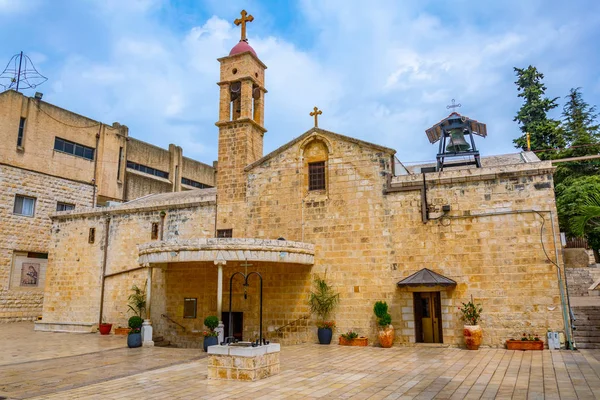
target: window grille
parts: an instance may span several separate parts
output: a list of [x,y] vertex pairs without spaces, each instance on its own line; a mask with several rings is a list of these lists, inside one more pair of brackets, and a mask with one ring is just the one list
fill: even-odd
[[320,190],[325,190],[325,161],[319,162],[309,163],[309,191]]
[[232,229],[220,229],[218,230],[217,231],[217,238],[232,238]]

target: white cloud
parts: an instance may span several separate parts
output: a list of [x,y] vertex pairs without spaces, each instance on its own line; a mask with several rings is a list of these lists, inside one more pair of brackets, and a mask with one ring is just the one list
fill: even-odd
[[38,0],[0,0],[0,16],[4,14],[10,15],[11,14],[16,14],[28,12],[38,6],[39,2]]
[[[305,34],[302,40],[281,35],[276,31],[261,35],[260,19],[271,20],[268,7],[261,5],[253,13],[256,19],[249,29],[250,43],[268,67],[266,74],[266,119],[265,154],[312,127],[312,119],[308,114],[315,105],[324,110],[319,123],[323,128],[395,148],[403,161],[432,159],[438,149],[427,142],[424,130],[448,114],[446,106],[455,97],[462,105],[461,112],[488,124],[489,137],[477,143],[484,154],[514,151],[511,140],[520,133],[512,119],[519,106],[512,67],[533,64],[545,73],[549,96],[564,96],[570,86],[583,86],[592,97],[588,101],[600,98],[600,82],[595,71],[598,57],[579,44],[599,33],[599,21],[592,10],[581,12],[559,9],[555,12],[547,4],[511,1],[490,5],[458,0],[450,6],[412,1],[345,2],[307,0],[297,4]],[[232,3],[210,2],[215,15],[206,17],[193,27],[179,30],[160,19],[159,11],[172,5],[162,0],[119,1],[111,0],[94,3],[101,19],[103,53],[68,52],[46,98],[51,102],[107,122],[118,121],[130,126],[132,136],[164,146],[171,142],[184,146],[184,154],[209,163],[216,158],[218,102],[219,57],[225,56],[238,40],[238,28],[224,18],[232,13]],[[0,13],[8,1],[0,0]]]

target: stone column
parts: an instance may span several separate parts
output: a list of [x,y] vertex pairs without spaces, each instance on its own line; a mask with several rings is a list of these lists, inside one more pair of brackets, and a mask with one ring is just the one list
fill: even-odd
[[153,329],[151,323],[151,299],[152,277],[152,269],[149,264],[147,267],[146,300],[146,318],[143,323],[142,328],[142,345],[145,347],[154,347],[153,336]]
[[224,341],[224,325],[222,321],[222,308],[223,286],[223,267],[226,263],[226,260],[215,260],[214,263],[218,267],[217,286],[217,316],[219,319],[219,324],[216,330],[218,333],[218,342],[219,344]]

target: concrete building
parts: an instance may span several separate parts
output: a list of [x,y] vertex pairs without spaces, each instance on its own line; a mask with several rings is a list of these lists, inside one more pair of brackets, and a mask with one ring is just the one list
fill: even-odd
[[[340,292],[340,304],[333,316],[340,332],[352,329],[374,341],[377,330],[372,306],[380,299],[388,302],[398,343],[434,342],[461,346],[463,342],[459,306],[472,296],[483,308],[484,345],[497,346],[525,332],[545,333],[547,329],[565,330],[556,263],[563,265],[557,250],[556,214],[551,162],[542,162],[531,153],[481,159],[481,165],[431,172],[395,170],[394,150],[314,127],[267,155],[263,155],[265,67],[248,43],[241,40],[220,63],[219,149],[216,188],[150,196],[115,207],[69,211],[54,215],[43,317],[36,325],[38,330],[93,331],[101,318],[120,326],[127,324],[127,300],[132,284],[147,288],[148,314],[156,333],[181,346],[201,347],[204,317],[217,314],[226,325],[231,312],[235,337],[255,340],[262,320],[264,337],[283,343],[316,342],[315,317],[310,315],[307,300],[315,275],[323,277]],[[409,285],[407,278],[431,270],[445,282],[423,282],[418,286]],[[237,273],[260,272],[264,291],[260,298],[258,276],[252,276],[247,287]],[[258,315],[262,297],[264,313]]]
[[214,168],[183,156],[181,147],[172,145],[166,150],[129,137],[127,127],[118,123],[107,125],[76,114],[35,98],[28,97],[18,92],[10,90],[0,93],[0,129],[2,140],[0,153],[0,322],[37,318],[41,313],[43,288],[45,281],[51,222],[49,216],[57,211],[76,210],[86,207],[104,206],[110,202],[122,202],[154,193],[173,192],[214,186]]

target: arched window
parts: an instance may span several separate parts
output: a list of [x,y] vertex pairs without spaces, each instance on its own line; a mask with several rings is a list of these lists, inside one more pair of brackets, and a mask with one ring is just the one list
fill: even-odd
[[315,137],[303,146],[303,157],[305,177],[305,187],[308,193],[326,193],[328,186],[328,167],[329,149],[327,143],[317,137]]

